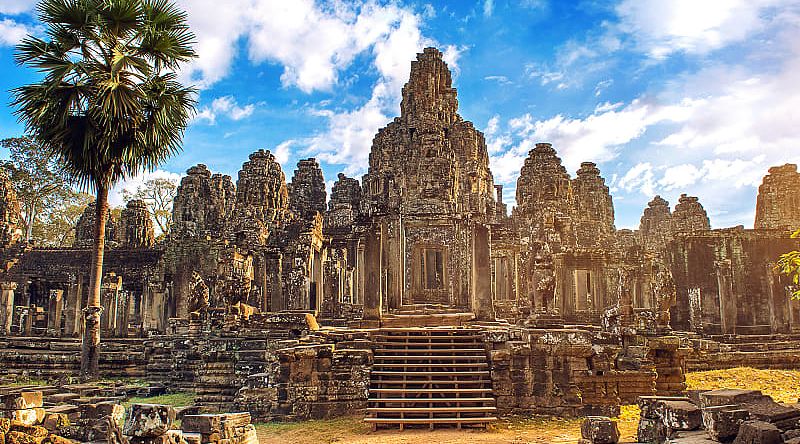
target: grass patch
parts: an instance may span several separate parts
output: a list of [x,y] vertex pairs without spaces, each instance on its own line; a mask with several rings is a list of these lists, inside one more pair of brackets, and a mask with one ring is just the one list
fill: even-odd
[[760,390],[765,394],[771,396],[776,402],[796,403],[800,397],[800,370],[763,370],[746,367],[729,369],[687,373],[686,377],[687,389],[692,390],[709,390],[727,388]]
[[168,394],[149,397],[132,397],[123,404],[126,408],[132,404],[140,404],[144,403],[149,404],[153,404],[170,405],[176,407],[180,407],[189,406],[194,404],[195,394],[194,392],[177,392]]

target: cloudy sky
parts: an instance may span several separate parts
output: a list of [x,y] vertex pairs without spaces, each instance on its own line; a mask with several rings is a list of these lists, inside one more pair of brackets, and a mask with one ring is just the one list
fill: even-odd
[[[506,185],[505,201],[513,206],[516,177],[527,153],[539,141],[551,142],[573,176],[581,161],[596,161],[613,193],[618,228],[636,227],[645,204],[658,193],[674,204],[681,193],[699,196],[715,227],[753,224],[757,187],[769,166],[800,161],[800,3],[796,0],[624,0],[620,2],[535,0],[368,2],[293,0],[177,0],[189,13],[199,58],[180,73],[201,89],[198,113],[186,135],[184,151],[151,174],[176,178],[195,163],[206,163],[212,171],[235,175],[249,153],[262,147],[274,151],[289,179],[298,159],[314,156],[321,160],[329,182],[341,171],[358,177],[365,172],[372,136],[399,112],[400,92],[416,53],[431,45],[444,51],[459,92],[460,114],[485,133],[496,183]],[[35,80],[34,72],[13,65],[13,45],[27,33],[42,34],[30,0],[0,0],[0,88],[6,105],[11,100],[7,89]],[[0,138],[19,136],[23,130],[8,105],[0,106]]]

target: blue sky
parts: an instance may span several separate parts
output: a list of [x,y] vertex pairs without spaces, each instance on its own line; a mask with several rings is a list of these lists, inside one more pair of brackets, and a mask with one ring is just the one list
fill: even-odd
[[[298,159],[314,156],[321,160],[329,186],[340,170],[359,178],[365,171],[372,136],[399,113],[400,92],[416,53],[431,45],[444,51],[459,92],[460,114],[485,133],[496,183],[505,185],[505,201],[513,206],[516,175],[535,142],[552,142],[572,176],[582,161],[596,161],[613,193],[618,228],[636,228],[644,206],[657,193],[674,205],[681,193],[699,196],[715,227],[753,224],[757,187],[770,165],[800,162],[800,2],[781,0],[623,0],[619,2],[535,0],[506,1],[386,2],[227,0],[177,0],[188,13],[197,38],[198,59],[180,73],[183,79],[201,87],[199,111],[186,135],[184,151],[150,175],[177,178],[196,162],[234,177],[250,152],[263,148],[276,152],[289,181]],[[13,46],[26,33],[42,33],[33,13],[34,1],[1,0],[0,11],[0,90],[9,104],[8,89],[35,80],[34,72],[13,64]],[[0,106],[0,138],[20,135],[22,130],[8,105]],[[120,188],[135,188],[148,174],[118,186],[111,200],[121,205]]]

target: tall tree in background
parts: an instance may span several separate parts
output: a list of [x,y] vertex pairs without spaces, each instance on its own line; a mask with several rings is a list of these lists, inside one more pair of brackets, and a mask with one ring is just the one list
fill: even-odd
[[123,197],[126,202],[132,199],[139,199],[145,202],[162,235],[167,235],[170,229],[172,218],[172,207],[173,201],[176,195],[177,185],[171,180],[164,178],[154,178],[146,181],[133,192],[127,190],[123,190]]
[[29,35],[17,47],[16,62],[36,68],[43,76],[40,82],[13,89],[16,113],[31,135],[79,184],[96,192],[96,225],[87,307],[84,312],[84,331],[81,362],[82,373],[86,379],[98,377],[101,308],[100,297],[106,220],[108,213],[108,190],[116,183],[125,178],[154,168],[180,149],[183,134],[194,111],[195,89],[179,84],[175,73],[180,64],[196,57],[192,47],[194,36],[188,28],[186,14],[167,0],[42,0],[37,6],[38,18],[46,27],[46,40]]
[[73,245],[76,233],[76,227],[78,220],[88,206],[95,198],[90,194],[72,191],[68,196],[43,213],[41,217],[34,226],[33,233],[33,238],[37,245],[48,247],[69,247]]
[[42,216],[47,214],[62,202],[73,197],[75,193],[72,188],[67,174],[41,146],[28,137],[0,139],[0,146],[10,151],[10,160],[1,161],[0,166],[7,172],[20,200],[21,218],[25,226],[25,240],[29,242],[33,240],[35,227],[42,222]]

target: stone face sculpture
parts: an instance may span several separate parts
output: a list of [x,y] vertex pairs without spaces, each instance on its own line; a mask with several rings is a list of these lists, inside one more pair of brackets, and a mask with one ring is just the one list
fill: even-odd
[[127,203],[126,207],[121,214],[121,225],[123,232],[121,241],[123,246],[129,248],[147,248],[152,247],[155,241],[153,223],[146,203],[142,200],[132,200]]
[[764,177],[759,189],[756,206],[755,229],[771,229],[794,230],[800,228],[800,198],[797,191],[800,187],[800,173],[797,173],[797,164],[787,164],[780,166],[776,166],[769,169],[769,174]]

